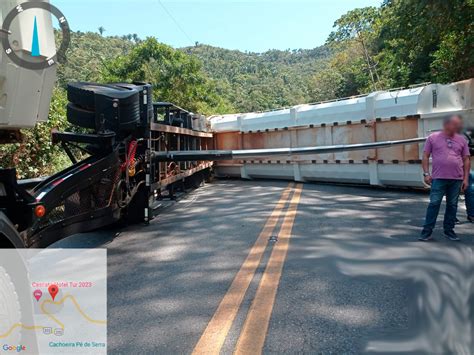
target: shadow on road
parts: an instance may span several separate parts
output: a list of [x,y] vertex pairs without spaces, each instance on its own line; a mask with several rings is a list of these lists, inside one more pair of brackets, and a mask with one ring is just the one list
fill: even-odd
[[[306,192],[307,197],[300,209],[299,222],[304,225],[306,219],[319,217],[321,221],[313,238],[317,238],[317,242],[304,242],[309,236],[305,233],[294,236],[302,241],[294,243],[303,249],[301,257],[311,259],[313,263],[323,262],[332,267],[338,273],[351,278],[352,282],[362,284],[370,280],[378,282],[382,288],[388,281],[401,282],[408,288],[405,307],[408,311],[406,326],[389,329],[380,329],[366,339],[365,352],[428,353],[471,353],[474,348],[474,262],[472,225],[464,224],[458,227],[462,242],[455,243],[444,240],[439,229],[436,235],[437,241],[430,243],[416,242],[427,203],[427,196],[409,192],[377,191],[361,188],[342,188],[338,190],[325,186],[310,186]],[[377,294],[378,290],[373,287],[373,293]]]

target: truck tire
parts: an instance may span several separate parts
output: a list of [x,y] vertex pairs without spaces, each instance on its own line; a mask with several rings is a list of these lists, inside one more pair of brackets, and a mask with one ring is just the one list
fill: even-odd
[[81,108],[70,102],[67,106],[67,118],[69,123],[76,125],[80,127],[85,128],[95,129],[96,127],[95,113]]
[[[31,284],[24,254],[20,253],[20,249],[15,249],[12,245],[8,247],[6,242],[4,247],[9,248],[8,250],[2,250],[0,257],[0,336],[10,331],[13,325],[18,323],[28,325],[35,325]],[[37,330],[33,330],[15,329],[13,333],[8,337],[8,341],[10,345],[27,344],[29,353],[38,353]],[[0,242],[5,242],[5,236],[0,233]],[[2,339],[1,342],[5,344],[7,339]]]
[[77,83],[69,83],[67,89],[68,101],[76,105],[88,110],[93,111],[95,110],[95,96],[96,90],[100,87],[97,87],[92,83],[75,82]]
[[[0,266],[0,335],[7,333],[13,324],[21,323],[22,316],[19,298],[15,286],[12,281],[11,278],[6,269]],[[11,344],[20,344],[21,340],[21,332],[16,332],[17,335],[13,338],[11,335],[8,339]]]
[[[23,242],[15,227],[4,213],[0,212],[0,250],[7,249],[0,257],[0,334],[4,334],[9,331],[12,325],[16,323],[29,324],[33,324],[33,309],[32,302],[31,285],[26,264],[22,256],[17,250],[22,249],[26,247]],[[9,336],[9,340],[14,344],[20,344],[25,341],[29,346],[28,352],[33,353],[37,353],[37,343],[36,332],[30,331],[21,331],[15,333],[15,339]]]
[[133,91],[138,92],[133,89],[135,85],[124,86],[120,86],[112,84],[104,84],[81,82],[77,82],[73,83],[69,83],[67,89],[68,101],[86,110],[96,112],[96,95],[104,95],[113,98],[115,97],[120,98],[124,92],[129,93]]
[[124,220],[126,224],[136,224],[144,222],[145,218],[145,214],[144,210],[148,205],[148,197],[149,199],[148,192],[149,190],[145,184],[142,184],[139,188],[135,195],[126,208],[125,213]]
[[110,131],[114,132],[122,138],[125,137],[140,127],[141,110],[140,109],[140,92],[134,87],[92,83],[77,82],[68,84],[68,121],[73,124],[77,125],[84,128],[96,129],[98,131]]
[[118,90],[110,85],[105,84],[101,84],[81,82],[68,83],[67,91],[68,101],[84,109],[91,111],[95,111],[95,95],[110,92],[110,89]]

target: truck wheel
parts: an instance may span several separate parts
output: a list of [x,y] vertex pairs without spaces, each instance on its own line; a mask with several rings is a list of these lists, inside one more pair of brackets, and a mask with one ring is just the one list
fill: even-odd
[[[14,324],[21,323],[21,309],[18,295],[15,287],[6,269],[0,266],[0,335],[6,334]],[[15,338],[7,337],[12,344],[20,344],[21,340],[21,332],[16,331],[15,334],[16,334]]]
[[125,217],[124,219],[127,224],[136,224],[144,222],[145,216],[144,210],[148,203],[148,190],[147,186],[143,184],[139,188],[135,195],[127,207],[125,213]]
[[80,127],[85,128],[95,129],[96,127],[95,112],[89,111],[81,108],[70,102],[67,106],[67,118],[69,123],[76,125]]
[[100,84],[80,82],[73,83],[69,83],[67,89],[68,101],[86,110],[95,111],[95,97],[96,93],[103,89],[104,85]]
[[133,85],[125,86],[121,86],[110,84],[105,84],[81,82],[77,82],[73,83],[69,83],[67,89],[68,101],[88,111],[96,111],[96,95],[103,95],[112,98],[123,99],[125,94],[126,98],[131,94],[136,93],[138,96],[138,91],[131,86]]

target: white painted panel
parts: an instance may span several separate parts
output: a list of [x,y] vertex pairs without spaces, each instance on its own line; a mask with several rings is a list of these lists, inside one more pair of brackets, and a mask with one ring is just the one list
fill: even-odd
[[[299,164],[299,176],[295,178],[295,172],[294,165],[290,164],[246,164],[245,169],[250,178],[265,178],[291,180],[297,178],[306,181],[340,183],[352,183],[364,185],[370,185],[370,164]],[[394,186],[418,188],[423,188],[422,169],[420,164],[375,164],[378,178],[378,184],[382,186]],[[240,169],[236,167],[222,167],[216,166],[216,172],[218,176],[241,177]]]
[[[432,84],[420,87],[401,90],[378,92],[362,97],[358,97],[312,105],[299,105],[294,107],[295,115],[290,115],[290,109],[285,109],[261,113],[249,113],[237,115],[229,115],[211,117],[211,127],[216,132],[233,131],[253,131],[289,127],[310,125],[331,124],[336,122],[359,121],[363,119],[402,117],[419,114],[431,117],[440,117],[447,113],[457,112],[462,113],[473,109],[474,101],[474,79],[445,85],[437,84]],[[468,115],[470,121],[472,115]],[[239,125],[238,120],[242,121]]]
[[297,107],[297,121],[298,125],[308,125],[312,124],[316,125],[324,123],[328,124],[336,122],[342,122],[366,119],[366,97],[350,99],[334,102],[324,103],[316,105],[302,105]]
[[375,118],[403,117],[409,115],[414,115],[418,113],[418,105],[420,94],[423,90],[423,88],[416,88],[412,89],[400,90],[395,91],[385,92],[378,94],[375,101]]

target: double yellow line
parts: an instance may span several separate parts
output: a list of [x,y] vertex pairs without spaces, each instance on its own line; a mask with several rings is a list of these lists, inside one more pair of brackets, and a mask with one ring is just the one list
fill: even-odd
[[[239,310],[246,293],[264,254],[269,239],[272,235],[282,215],[284,218],[278,236],[278,240],[273,249],[245,322],[235,349],[235,354],[257,354],[262,352],[269,323],[283,267],[289,246],[293,226],[302,190],[302,184],[295,185],[291,182],[284,191],[256,241],[210,321],[194,349],[193,354],[219,354]],[[285,207],[290,199],[290,205],[284,214]]]

